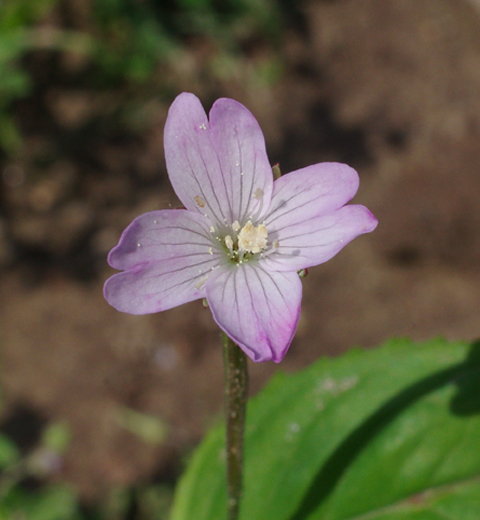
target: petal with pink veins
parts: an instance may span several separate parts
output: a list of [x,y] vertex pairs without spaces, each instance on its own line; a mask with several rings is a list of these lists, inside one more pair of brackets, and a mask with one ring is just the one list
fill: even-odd
[[208,280],[206,288],[207,299],[215,321],[226,334],[236,342],[253,361],[258,362],[272,360],[278,363],[282,360],[294,336],[300,314],[302,291],[302,284],[296,272],[267,272],[257,264],[249,263],[243,265],[217,269]]
[[289,224],[272,234],[271,238],[277,241],[277,250],[261,260],[262,267],[268,270],[289,271],[294,270],[296,271],[323,263],[329,260],[351,241],[359,235],[373,231],[378,224],[377,220],[366,207],[359,205],[347,205],[325,215],[314,217],[299,223]]
[[210,252],[218,259],[219,252],[209,230],[211,225],[208,219],[196,213],[180,209],[178,210],[162,210],[149,212],[138,217],[126,228],[121,237],[118,245],[113,248],[108,257],[109,264],[114,268],[120,270],[126,270],[150,262],[155,262],[192,255],[205,255]]
[[127,271],[115,274],[106,281],[104,288],[104,295],[108,303],[119,311],[137,315],[153,313],[163,311],[206,296],[205,286],[209,276],[213,274],[216,261],[208,254],[194,254],[151,263],[141,264]]
[[293,225],[317,216],[325,215],[341,207],[351,200],[358,190],[359,180],[357,172],[347,165],[338,163],[319,163],[292,172],[282,176],[274,182],[272,201],[267,215],[264,219],[264,223],[270,233],[287,226]]
[[170,108],[164,132],[165,156],[170,180],[177,195],[187,209],[198,212],[209,217],[217,225],[231,224],[235,221],[241,222],[255,212],[264,214],[270,203],[273,181],[271,169],[266,152],[263,134],[254,116],[242,105],[234,100],[222,98],[216,101],[212,107],[209,121],[199,99],[192,94],[184,93],[177,97]]

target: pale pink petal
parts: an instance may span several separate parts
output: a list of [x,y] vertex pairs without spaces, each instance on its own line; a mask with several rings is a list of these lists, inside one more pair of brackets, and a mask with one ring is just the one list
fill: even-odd
[[315,217],[305,221],[286,226],[272,234],[271,238],[278,240],[278,249],[261,261],[263,269],[269,269],[283,271],[299,270],[326,262],[339,252],[342,248],[359,235],[373,231],[376,227],[378,222],[368,209],[360,205],[347,205],[326,215]]
[[149,212],[138,217],[124,231],[117,246],[112,249],[109,255],[108,260],[111,266],[119,270],[130,269],[140,264],[154,261],[156,262],[172,258],[180,258],[186,255],[190,257],[205,258],[210,254],[216,257],[220,254],[209,230],[211,224],[208,219],[196,213],[180,209],[178,210],[162,210]]
[[217,262],[212,256],[207,253],[202,255],[180,256],[159,262],[143,264],[124,272],[114,275],[106,281],[104,288],[104,295],[109,304],[120,311],[132,314],[147,314],[163,311],[206,296],[205,284]]
[[338,209],[351,200],[358,190],[359,181],[357,172],[352,168],[344,164],[336,163],[319,163],[284,175],[274,182],[273,195],[268,214],[264,219],[264,223],[270,233],[282,228],[308,220],[313,217],[324,215]]
[[164,137],[167,168],[171,182],[178,197],[187,209],[198,212],[209,217],[218,225],[232,224],[236,219],[240,222],[262,208],[263,215],[270,203],[273,179],[265,148],[264,138],[258,123],[250,112],[242,104],[230,99],[218,99],[210,110],[210,122],[199,100],[193,94],[183,93],[177,97],[170,108],[166,124]]
[[272,360],[278,363],[282,360],[293,338],[299,320],[302,291],[301,282],[296,272],[269,272],[262,269],[257,262],[217,269],[207,281],[207,299],[214,318],[221,329],[240,346],[253,361],[258,362]]

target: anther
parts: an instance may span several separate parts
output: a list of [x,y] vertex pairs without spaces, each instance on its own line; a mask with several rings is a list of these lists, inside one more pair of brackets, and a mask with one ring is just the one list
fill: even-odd
[[201,196],[197,195],[194,198],[194,200],[199,207],[203,208],[205,206],[206,202]]
[[233,253],[233,241],[230,235],[227,235],[225,238],[225,244],[231,253]]

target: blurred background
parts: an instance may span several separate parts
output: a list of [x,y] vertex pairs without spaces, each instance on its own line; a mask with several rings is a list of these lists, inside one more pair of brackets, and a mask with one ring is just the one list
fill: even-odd
[[270,160],[286,172],[320,161],[344,161],[358,169],[362,183],[355,201],[368,206],[381,222],[374,233],[357,239],[329,263],[312,269],[304,282],[303,312],[296,339],[282,364],[250,364],[252,394],[256,393],[276,370],[295,371],[324,355],[337,355],[354,346],[372,347],[391,337],[473,339],[479,336],[480,268],[480,4],[479,0],[3,0],[0,4],[0,464],[0,515],[5,518],[80,519],[166,519],[173,488],[191,451],[222,412],[223,374],[220,336],[209,312],[198,301],[157,315],[136,317],[115,312],[102,298],[102,284],[112,273],[105,258],[127,224],[142,212],[179,205],[167,179],[163,151],[163,129],[169,104],[183,90],[199,95],[207,111],[218,96],[234,97],[253,111],[265,133]]

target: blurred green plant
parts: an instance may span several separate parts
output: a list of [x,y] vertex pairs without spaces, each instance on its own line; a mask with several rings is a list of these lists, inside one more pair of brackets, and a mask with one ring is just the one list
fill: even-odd
[[48,11],[56,0],[41,0],[37,2],[30,2],[26,0],[10,1],[1,3],[0,28],[0,142],[7,151],[13,151],[20,146],[20,136],[10,115],[7,110],[12,101],[29,93],[31,86],[29,74],[22,68],[20,61],[26,50],[28,42],[26,27],[36,22]]
[[[63,422],[55,422],[47,426],[42,433],[39,445],[29,453],[23,455],[11,438],[0,432],[0,519],[51,520],[116,520],[129,517],[129,510],[137,509],[136,520],[167,520],[173,496],[172,486],[161,484],[139,485],[133,488],[123,487],[113,488],[107,495],[104,501],[95,507],[85,508],[74,489],[64,483],[48,483],[48,477],[60,468],[62,456],[70,445],[71,433],[67,424]],[[147,442],[159,442],[165,436],[165,426],[155,418],[125,408],[121,416],[128,427]],[[32,478],[38,483],[34,486],[24,484]]]
[[94,0],[94,14],[98,25],[96,35],[102,42],[97,58],[101,64],[106,74],[125,77],[130,80],[139,82],[146,81],[160,61],[171,61],[176,59],[175,53],[190,36],[201,36],[210,41],[224,53],[231,55],[240,52],[242,44],[253,38],[263,37],[270,39],[279,38],[282,26],[282,9],[278,0],[178,0],[174,1],[146,0],[134,2],[130,0]]
[[118,424],[135,435],[137,436],[145,442],[151,444],[161,444],[166,440],[168,428],[166,424],[158,417],[139,412],[126,407],[122,407],[117,410],[116,417]]
[[22,59],[29,51],[43,49],[67,50],[77,52],[88,52],[90,47],[90,40],[88,36],[69,31],[62,31],[51,28],[41,28],[36,26],[60,0],[38,0],[34,2],[27,0],[8,0],[0,3],[0,144],[7,154],[13,154],[21,148],[22,142],[21,136],[10,110],[12,102],[29,94],[33,88],[31,77],[23,65]]
[[[40,50],[82,54],[94,69],[93,84],[85,87],[105,89],[133,86],[133,97],[140,95],[135,87],[153,81],[149,89],[156,97],[170,90],[168,73],[183,67],[187,61],[186,50],[195,52],[201,43],[208,50],[200,72],[204,77],[222,80],[251,81],[259,85],[272,83],[279,77],[281,69],[280,60],[272,53],[253,65],[248,60],[252,45],[267,42],[273,49],[279,41],[288,16],[284,0],[94,0],[85,8],[88,12],[76,28],[66,28],[42,23],[61,0],[0,0],[0,147],[10,156],[21,150],[22,138],[15,121],[12,105],[17,100],[31,94],[35,87],[22,59],[30,53]],[[60,4],[69,7],[67,1]]]
[[47,426],[43,432],[39,445],[30,453],[23,455],[12,440],[4,434],[0,434],[0,518],[20,518],[40,520],[75,520],[80,519],[77,495],[73,490],[62,484],[49,484],[33,490],[21,484],[28,478],[42,479],[58,469],[62,455],[68,446],[70,437],[68,426],[64,423],[54,423]]

